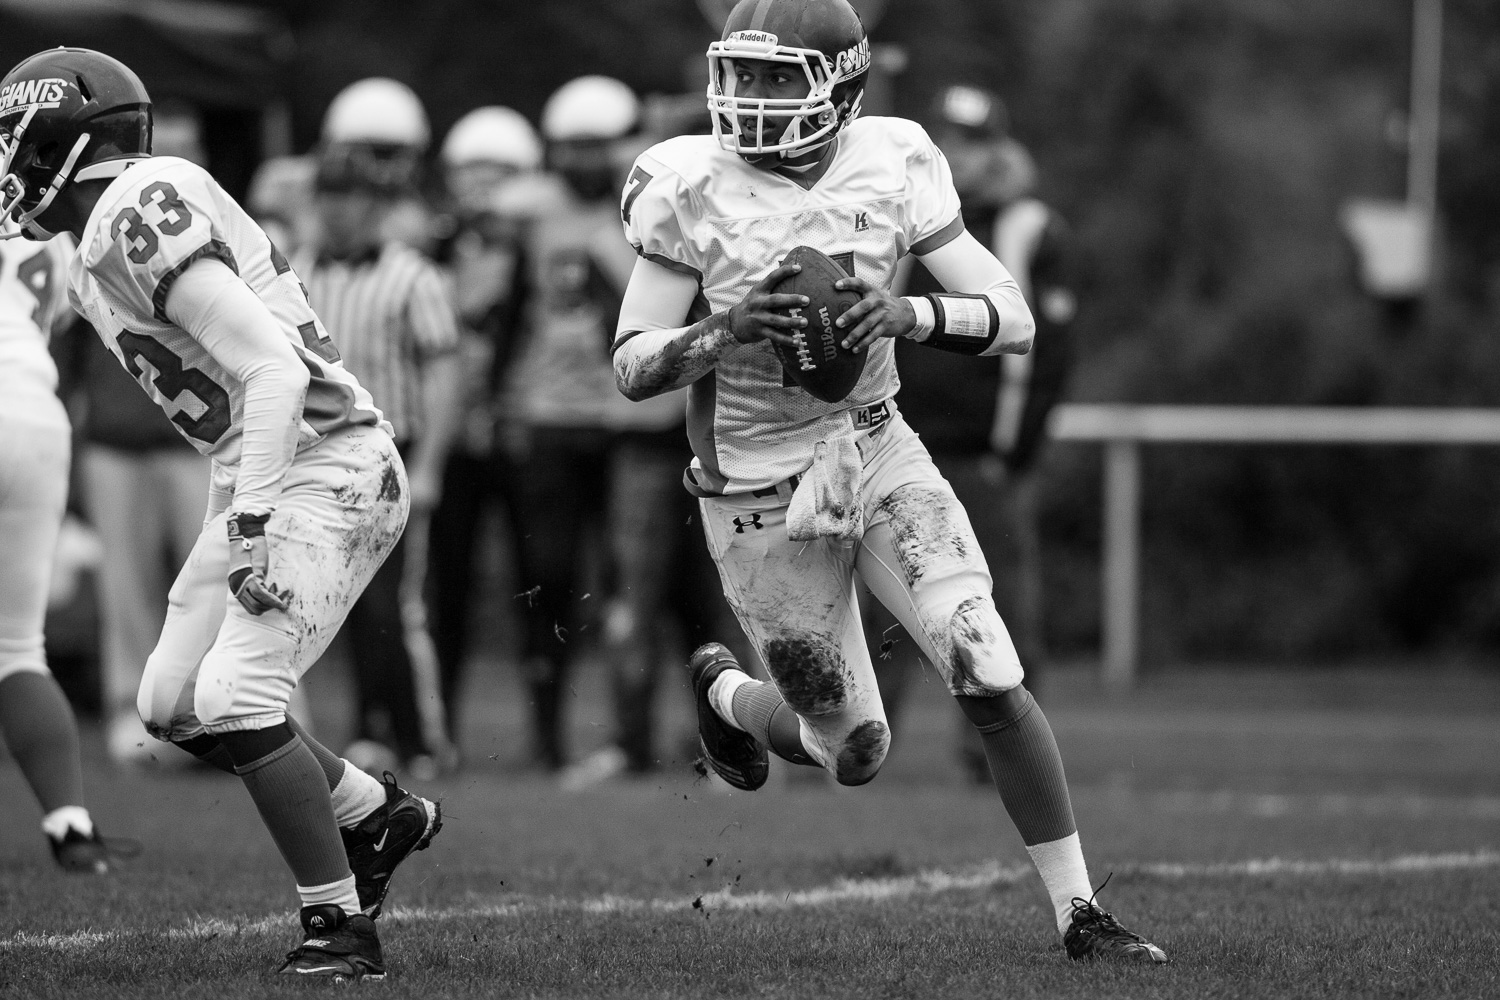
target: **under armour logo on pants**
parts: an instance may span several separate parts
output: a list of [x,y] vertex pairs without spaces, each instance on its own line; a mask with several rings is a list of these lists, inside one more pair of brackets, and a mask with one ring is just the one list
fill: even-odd
[[739,517],[735,517],[733,521],[736,533],[743,533],[747,527],[752,527],[758,530],[763,528],[760,513],[754,513],[747,519]]

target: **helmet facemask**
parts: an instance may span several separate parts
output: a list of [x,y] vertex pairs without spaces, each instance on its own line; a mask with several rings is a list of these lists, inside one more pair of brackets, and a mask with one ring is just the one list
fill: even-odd
[[[45,177],[49,169],[37,162],[37,151],[24,145],[25,134],[37,109],[33,106],[27,110],[14,130],[0,131],[0,239],[20,237],[42,241],[51,239],[55,234],[42,227],[35,219],[49,208],[68,179],[89,141],[88,133],[81,134],[69,151],[61,167],[52,172],[50,181]],[[41,189],[34,202],[30,196],[35,188]]]
[[[858,115],[870,59],[868,45],[864,40],[833,58],[816,49],[779,45],[774,36],[759,32],[736,32],[709,47],[710,80],[706,94],[715,136],[722,148],[754,160],[773,155],[781,159],[809,152],[829,143],[837,131]],[[737,96],[736,59],[783,63],[801,68],[809,82],[809,94],[801,99],[768,99]]]
[[[56,144],[48,144],[45,157],[42,151],[25,143],[25,134],[37,109],[33,107],[28,109],[13,131],[0,130],[0,239],[21,237],[39,241],[51,240],[56,234],[46,229],[37,220],[51,205],[64,186],[70,182],[114,177],[124,169],[129,160],[107,160],[86,165],[75,172],[75,168],[89,146],[94,134],[89,131],[81,132],[68,150],[61,165],[55,169],[43,164],[42,160],[54,158],[59,148]],[[149,149],[149,119],[147,119],[145,143]],[[35,190],[41,190],[34,202],[30,196]]]

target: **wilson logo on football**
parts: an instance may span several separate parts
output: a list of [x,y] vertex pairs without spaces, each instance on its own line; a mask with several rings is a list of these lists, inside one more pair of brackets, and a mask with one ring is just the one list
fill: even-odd
[[836,357],[835,336],[832,318],[827,307],[820,307],[818,314],[823,328],[822,342],[823,346],[824,363],[830,362]]
[[55,108],[60,107],[69,83],[61,78],[43,78],[41,79],[17,81],[0,90],[0,114],[5,114],[15,110],[34,106],[38,108]]

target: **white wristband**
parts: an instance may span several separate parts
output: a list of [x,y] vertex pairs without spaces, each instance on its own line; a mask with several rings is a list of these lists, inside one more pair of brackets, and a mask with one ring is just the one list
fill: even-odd
[[904,296],[903,300],[912,306],[916,319],[915,327],[904,336],[918,342],[923,342],[932,334],[936,327],[936,317],[933,305],[925,296]]

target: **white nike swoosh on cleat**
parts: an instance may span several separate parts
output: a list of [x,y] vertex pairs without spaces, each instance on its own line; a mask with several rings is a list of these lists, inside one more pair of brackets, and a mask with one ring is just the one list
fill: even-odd
[[381,837],[373,846],[374,851],[378,853],[383,849],[389,834],[389,826],[383,832]]
[[343,972],[347,974],[346,970],[338,966],[323,966],[325,967],[305,968],[298,968],[294,970],[300,974],[312,974],[328,972]]

